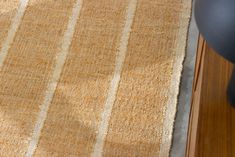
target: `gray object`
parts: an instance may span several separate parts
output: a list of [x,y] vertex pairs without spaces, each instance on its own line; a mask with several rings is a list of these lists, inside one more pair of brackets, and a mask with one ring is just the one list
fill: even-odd
[[[235,0],[196,0],[195,7],[195,18],[200,32],[203,36],[209,45],[219,54],[225,58],[233,63],[235,63]],[[233,70],[233,72],[228,88],[228,98],[232,105],[235,106],[235,70]]]

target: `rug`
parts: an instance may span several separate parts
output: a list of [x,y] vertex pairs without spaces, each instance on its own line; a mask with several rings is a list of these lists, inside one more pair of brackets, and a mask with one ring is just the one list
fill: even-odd
[[191,9],[191,1],[187,0],[0,0],[0,157],[7,157],[40,157],[147,157],[168,157],[171,145],[173,126],[176,110],[182,66],[185,53],[186,41]]

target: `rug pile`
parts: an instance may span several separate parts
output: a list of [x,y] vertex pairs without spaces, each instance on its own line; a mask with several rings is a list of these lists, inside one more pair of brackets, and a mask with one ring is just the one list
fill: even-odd
[[89,157],[148,157],[152,156],[167,157],[171,146],[173,124],[176,111],[177,98],[186,44],[186,40],[191,9],[191,2],[186,0],[56,0],[9,0],[0,2],[0,156],[7,157],[18,156],[33,157]]

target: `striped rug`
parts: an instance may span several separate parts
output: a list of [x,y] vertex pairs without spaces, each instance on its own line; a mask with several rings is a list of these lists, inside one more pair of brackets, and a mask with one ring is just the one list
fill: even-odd
[[176,109],[182,65],[186,44],[186,39],[191,8],[191,0],[0,0],[0,157],[128,157],[168,157],[170,150],[174,118]]

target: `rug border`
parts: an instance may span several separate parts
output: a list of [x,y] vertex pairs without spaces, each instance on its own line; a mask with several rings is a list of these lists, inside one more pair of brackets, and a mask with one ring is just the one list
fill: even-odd
[[[180,22],[179,26],[180,26],[179,30],[177,35],[179,40],[178,40],[176,48],[175,57],[176,57],[173,64],[173,72],[171,80],[170,87],[168,94],[169,98],[166,105],[166,109],[164,113],[163,128],[160,148],[159,157],[169,157],[170,152],[172,143],[172,137],[174,125],[177,109],[178,102],[179,90],[181,79],[183,68],[183,64],[186,54],[187,43],[188,39],[188,35],[191,17],[192,15],[192,0],[183,0],[183,4],[185,4],[185,8],[183,8],[183,10],[180,16]],[[186,25],[187,29],[184,28],[186,27],[180,27],[185,25]],[[186,21],[185,18],[189,18]]]

